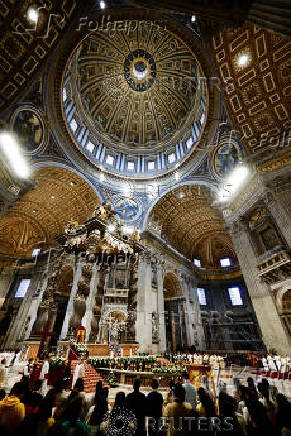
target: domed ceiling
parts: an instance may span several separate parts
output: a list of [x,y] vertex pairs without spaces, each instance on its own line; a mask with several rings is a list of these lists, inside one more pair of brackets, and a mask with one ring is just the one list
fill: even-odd
[[[133,158],[139,154],[150,155],[160,152],[174,152],[175,156],[169,159],[170,164],[176,162],[189,151],[202,130],[206,117],[206,91],[204,81],[198,80],[203,74],[195,56],[181,40],[164,28],[159,27],[136,21],[135,26],[118,28],[101,29],[91,33],[83,39],[68,62],[63,82],[63,110],[67,123],[67,127],[75,143],[94,158],[100,159],[100,145],[107,148],[103,160],[116,168],[117,153],[130,154]],[[157,161],[147,169],[156,171],[159,167]],[[139,164],[133,160],[131,169],[143,171],[137,168]],[[113,154],[111,162],[106,161],[109,150]],[[181,148],[185,148],[176,156],[177,143]]]

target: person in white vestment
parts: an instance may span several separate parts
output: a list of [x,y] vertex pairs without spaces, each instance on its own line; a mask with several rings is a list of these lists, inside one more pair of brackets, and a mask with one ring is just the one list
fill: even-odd
[[0,388],[4,388],[6,384],[7,375],[6,360],[7,359],[3,359],[1,360],[0,369]]
[[42,380],[42,384],[41,393],[44,397],[45,396],[47,392],[48,379],[49,367],[49,360],[50,359],[46,358],[43,363],[41,370],[39,379]]
[[73,389],[78,378],[83,378],[84,380],[85,374],[85,366],[83,361],[81,361],[76,365],[75,369],[72,382],[72,387]]

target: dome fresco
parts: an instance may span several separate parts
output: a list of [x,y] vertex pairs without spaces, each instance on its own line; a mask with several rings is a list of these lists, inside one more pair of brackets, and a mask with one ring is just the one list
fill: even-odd
[[201,133],[206,119],[206,92],[205,81],[200,79],[203,73],[195,56],[183,42],[164,28],[154,26],[148,27],[144,22],[138,22],[138,26],[133,31],[117,30],[113,32],[101,30],[90,33],[78,46],[68,61],[64,75],[62,101],[67,127],[76,145],[94,160],[117,172],[141,174],[162,172],[174,166],[190,152]]

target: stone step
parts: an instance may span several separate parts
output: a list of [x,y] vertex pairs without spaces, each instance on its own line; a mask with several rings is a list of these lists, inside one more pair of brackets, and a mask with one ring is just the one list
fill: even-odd
[[[103,387],[105,387],[109,388],[109,386],[102,377],[99,373],[97,373],[94,367],[86,362],[84,363],[85,369],[84,386],[84,390],[86,393],[90,393],[95,392],[96,384],[98,381],[102,381]],[[75,368],[79,361],[72,361],[71,366],[72,373],[74,372]]]

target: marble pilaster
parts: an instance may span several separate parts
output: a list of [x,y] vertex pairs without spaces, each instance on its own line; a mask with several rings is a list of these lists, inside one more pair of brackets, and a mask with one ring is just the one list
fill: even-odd
[[30,310],[35,294],[35,292],[38,288],[43,277],[42,272],[38,272],[33,275],[29,286],[26,294],[24,298],[16,316],[13,322],[11,322],[9,329],[6,336],[5,344],[5,348],[9,349],[10,347],[11,349],[15,348],[17,343],[25,332],[29,314]]
[[88,342],[91,331],[91,324],[93,313],[92,313],[94,305],[99,279],[99,272],[97,269],[96,263],[95,263],[92,268],[92,274],[90,282],[90,290],[89,295],[86,301],[86,311],[84,316],[82,319],[82,324],[86,329],[86,342],[87,340]]
[[82,265],[80,260],[74,270],[73,282],[69,301],[68,302],[65,318],[62,328],[60,337],[60,341],[66,339],[67,333],[68,335],[69,322],[73,312],[73,304],[78,288],[78,283],[81,277],[82,273]]
[[136,336],[136,338],[140,345],[140,353],[150,353],[152,346],[152,275],[151,260],[146,256],[140,256],[139,264],[138,269],[138,283],[137,306]]
[[158,303],[158,310],[157,310],[159,318],[159,352],[162,353],[166,351],[166,336],[165,313],[164,302],[163,281],[163,271],[161,266],[157,266],[157,273],[158,297],[157,295],[158,300],[157,305]]
[[267,348],[275,348],[281,354],[291,353],[291,345],[281,321],[276,308],[275,302],[272,296],[269,286],[263,282],[258,275],[257,266],[257,259],[254,252],[247,226],[241,222],[236,231],[232,231],[232,238],[243,274],[258,321],[264,342]]

